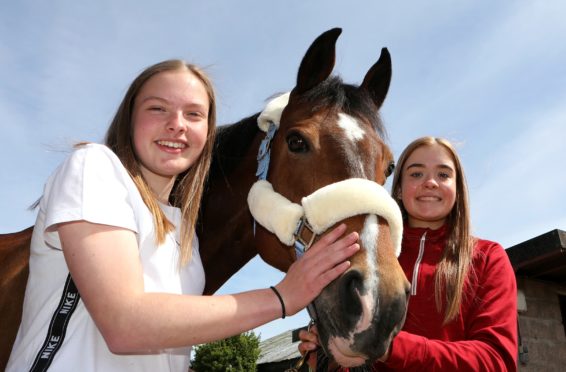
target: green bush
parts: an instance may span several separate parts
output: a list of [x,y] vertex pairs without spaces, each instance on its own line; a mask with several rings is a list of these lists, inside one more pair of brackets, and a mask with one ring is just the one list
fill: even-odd
[[252,332],[249,332],[223,340],[201,345],[196,347],[194,359],[190,368],[197,372],[223,372],[227,371],[234,372],[246,371],[256,371],[256,362],[259,356],[260,352],[259,346],[260,338]]

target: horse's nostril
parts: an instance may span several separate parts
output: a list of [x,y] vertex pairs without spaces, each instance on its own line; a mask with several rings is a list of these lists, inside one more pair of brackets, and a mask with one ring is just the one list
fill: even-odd
[[349,316],[358,316],[362,311],[362,307],[359,296],[363,294],[364,290],[363,282],[363,278],[360,272],[353,270],[344,275],[341,280],[339,289],[340,299],[342,306]]

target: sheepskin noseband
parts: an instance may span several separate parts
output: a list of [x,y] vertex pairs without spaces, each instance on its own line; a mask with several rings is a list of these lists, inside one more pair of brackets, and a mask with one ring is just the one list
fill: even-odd
[[292,202],[273,190],[272,186],[268,181],[260,180],[253,185],[248,195],[248,204],[251,212],[256,221],[269,231],[275,234],[284,245],[293,246],[296,238],[294,233],[301,219],[305,218],[317,235],[321,234],[333,225],[349,217],[364,214],[374,214],[384,218],[387,222],[391,232],[391,236],[397,257],[400,253],[402,233],[402,217],[399,207],[384,188],[375,182],[365,179],[353,178],[331,184],[319,189],[308,196],[302,198],[301,205]]

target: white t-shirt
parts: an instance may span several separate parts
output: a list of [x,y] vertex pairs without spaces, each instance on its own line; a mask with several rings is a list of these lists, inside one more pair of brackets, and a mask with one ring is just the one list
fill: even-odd
[[[45,340],[50,322],[61,298],[65,281],[69,272],[64,259],[58,234],[53,227],[60,223],[80,220],[125,228],[136,233],[144,276],[144,287],[147,292],[159,292],[201,295],[204,288],[204,274],[196,237],[193,242],[192,258],[189,264],[179,269],[178,261],[179,255],[178,246],[181,216],[179,208],[161,205],[166,216],[176,227],[176,231],[168,235],[165,244],[155,247],[155,235],[152,215],[144,203],[138,190],[117,156],[105,146],[91,143],[76,150],[48,179],[40,205],[31,245],[30,274],[26,290],[22,320],[6,371],[28,371]],[[48,369],[54,371],[188,371],[190,348],[164,350],[158,354],[140,355],[116,355],[111,353],[82,301],[80,301],[68,324],[65,338]]]

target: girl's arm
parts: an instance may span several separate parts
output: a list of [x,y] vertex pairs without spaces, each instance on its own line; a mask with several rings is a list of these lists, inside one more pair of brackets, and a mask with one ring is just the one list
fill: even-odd
[[[135,234],[130,230],[82,221],[62,223],[57,227],[67,264],[85,305],[113,353],[141,353],[198,344],[221,339],[244,332],[281,317],[282,311],[279,300],[271,289],[261,289],[232,295],[214,296],[194,296],[144,292],[143,273]],[[322,289],[349,267],[349,261],[344,261],[359,249],[356,232],[340,238],[345,231],[345,226],[341,225],[323,237],[299,260],[292,265],[284,279],[276,286],[285,302],[287,314],[292,315],[302,309],[318,295]]]

